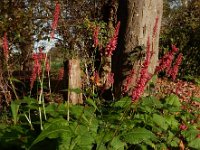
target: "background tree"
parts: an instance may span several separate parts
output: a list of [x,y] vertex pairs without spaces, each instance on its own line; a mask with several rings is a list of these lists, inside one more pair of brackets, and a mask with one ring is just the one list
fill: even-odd
[[200,16],[199,18],[200,10],[200,3],[198,0],[184,1],[179,0],[177,5],[171,5],[173,1],[171,0],[169,4],[168,1],[165,6],[164,20],[163,20],[161,36],[161,43],[162,47],[160,52],[161,56],[167,50],[169,45],[174,44],[178,45],[177,46],[183,54],[184,55],[184,59],[182,65],[180,73],[181,77],[185,77],[189,75],[198,76],[200,72],[199,63],[199,58],[200,52],[199,54],[200,46],[199,48],[200,43],[199,41],[200,29],[199,31],[200,25]]

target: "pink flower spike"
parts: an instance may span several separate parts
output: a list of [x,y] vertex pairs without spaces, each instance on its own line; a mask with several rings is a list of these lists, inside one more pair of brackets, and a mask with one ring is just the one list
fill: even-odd
[[130,89],[130,87],[129,87],[132,82],[132,77],[135,73],[134,69],[132,69],[129,74],[126,78],[124,83],[123,86],[123,95],[124,93],[128,93],[128,92]]
[[113,36],[110,40],[106,47],[105,51],[105,55],[108,57],[112,55],[114,50],[116,49],[118,37],[120,25],[120,22],[118,22],[117,27],[116,25],[115,31]]
[[179,49],[175,46],[177,45],[172,45],[172,52],[174,53],[178,52]]
[[49,59],[47,59],[46,64],[46,71],[49,72],[50,72],[50,66]]
[[99,27],[96,27],[94,30],[93,36],[94,44],[95,49],[98,45],[99,41],[98,41]]
[[170,73],[172,77],[173,80],[175,80],[178,73],[178,70],[180,65],[182,61],[183,55],[184,54],[180,53],[177,58],[173,67]]
[[58,79],[59,81],[63,80],[64,74],[64,67],[63,67],[59,69]]
[[114,73],[108,73],[107,78],[107,84],[110,85],[111,83],[111,86],[114,82]]
[[51,26],[52,30],[52,31],[50,35],[51,38],[54,38],[54,31],[56,30],[58,23],[59,16],[60,12],[60,4],[58,3],[56,3],[56,5],[54,13],[54,18]]
[[157,15],[156,19],[153,30],[153,38],[155,38],[157,31],[158,27],[158,23],[159,19]]
[[3,53],[6,61],[8,61],[9,53],[9,49],[7,37],[7,33],[4,33],[3,42]]
[[138,100],[141,96],[143,93],[145,89],[145,87],[148,81],[150,80],[151,76],[149,72],[148,71],[148,67],[150,63],[150,60],[152,56],[150,50],[151,46],[150,48],[150,38],[148,37],[147,45],[146,56],[146,57],[142,65],[142,67],[140,71],[140,77],[137,81],[135,88],[132,92],[132,102],[134,102]]

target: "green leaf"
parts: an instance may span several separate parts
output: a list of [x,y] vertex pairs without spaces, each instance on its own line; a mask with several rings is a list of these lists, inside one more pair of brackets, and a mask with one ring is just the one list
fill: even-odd
[[169,129],[168,128],[168,124],[166,122],[165,118],[162,116],[157,114],[153,114],[153,118],[152,118],[155,124],[159,126],[161,128],[165,130]]
[[154,141],[156,140],[156,136],[150,131],[144,128],[136,128],[131,131],[127,133],[123,134],[123,137],[125,141],[126,142],[130,144],[139,144],[145,141],[150,141],[148,140]]
[[58,141],[58,150],[68,150],[70,148],[71,142],[72,137],[67,134],[69,133],[63,133],[60,137]]
[[191,100],[196,102],[200,102],[200,98],[196,97],[192,97]]
[[70,112],[74,117],[79,118],[83,113],[84,107],[80,105],[72,105],[71,109],[70,107]]
[[179,123],[175,118],[174,116],[165,116],[166,123],[170,126],[172,130],[177,130],[179,125]]
[[123,97],[123,98],[113,104],[114,107],[126,108],[127,107],[130,105],[131,105],[132,102],[130,97]]
[[195,149],[200,149],[200,138],[197,138],[195,139],[190,142],[189,142],[188,146]]
[[166,98],[166,104],[167,104],[174,107],[178,107],[178,109],[181,105],[180,101],[177,95],[171,94],[170,96]]
[[18,83],[22,83],[24,86],[24,83],[16,78],[12,77],[8,79],[10,80]]
[[185,137],[188,142],[191,141],[192,141],[196,138],[199,133],[199,130],[195,129],[189,129],[181,132],[184,137]]
[[124,148],[126,144],[127,143],[122,142],[119,137],[119,136],[115,137],[114,137],[110,143],[111,149],[114,150],[124,150]]
[[57,138],[61,136],[63,134],[67,134],[68,136],[72,136],[72,131],[70,130],[68,122],[64,119],[62,118],[58,118],[60,119],[50,119],[48,123],[44,125],[44,129],[40,134],[33,142],[30,147],[30,148],[34,145],[43,140],[46,138]]
[[94,102],[95,101],[90,98],[88,98],[87,100],[86,98],[86,103],[87,103],[95,108],[95,110],[98,110],[96,103]]
[[11,101],[11,110],[14,123],[16,125],[19,118],[18,116],[18,112],[20,104],[20,102],[16,100],[17,101]]

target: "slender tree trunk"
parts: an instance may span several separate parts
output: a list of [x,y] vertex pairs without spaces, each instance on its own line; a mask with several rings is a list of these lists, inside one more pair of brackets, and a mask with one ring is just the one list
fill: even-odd
[[[115,81],[114,85],[115,89],[115,96],[120,97],[122,93],[122,88],[126,77],[131,69],[134,69],[135,73],[132,77],[132,82],[131,86],[134,86],[143,60],[144,59],[148,36],[149,38],[150,36],[151,46],[153,50],[153,54],[149,68],[149,73],[153,73],[157,64],[158,58],[158,51],[159,35],[163,10],[163,0],[119,0],[118,19],[121,23],[121,26],[119,36],[118,47],[114,56],[113,57],[113,70],[115,74]],[[158,18],[155,37],[153,37],[153,32],[156,20]]]
[[68,101],[73,104],[82,104],[83,102],[82,93],[80,93],[77,91],[82,89],[81,73],[80,62],[80,60],[78,59],[72,59],[68,61],[68,90],[69,88],[68,95]]

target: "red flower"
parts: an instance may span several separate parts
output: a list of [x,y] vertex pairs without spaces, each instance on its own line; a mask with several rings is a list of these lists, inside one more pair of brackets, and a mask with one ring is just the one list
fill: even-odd
[[132,77],[134,74],[134,69],[132,69],[129,74],[126,78],[125,81],[123,85],[123,93],[127,93],[129,91],[129,87],[132,82]]
[[105,51],[105,55],[107,56],[111,56],[112,55],[114,50],[116,49],[118,36],[119,33],[120,23],[119,21],[115,29],[115,31],[113,36],[110,40],[106,47]]
[[156,19],[153,30],[153,39],[155,37],[157,32],[158,24],[159,19],[157,15]]
[[50,37],[53,38],[54,38],[54,31],[56,30],[58,23],[59,16],[60,12],[60,4],[58,3],[56,3],[56,5],[54,13],[54,18],[51,26],[52,30]]
[[8,61],[9,53],[9,49],[7,37],[7,33],[4,33],[3,42],[3,53],[6,61]]
[[179,127],[180,130],[187,130],[188,128],[185,124],[181,124]]
[[140,78],[138,80],[135,88],[132,92],[132,101],[134,102],[140,98],[144,91],[146,85],[149,80],[150,80],[151,76],[148,71],[148,67],[150,63],[151,55],[152,57],[150,50],[150,38],[148,37],[147,45],[146,56],[146,57],[142,65],[142,67],[140,73]]
[[178,47],[177,49],[175,45],[172,45],[172,50],[165,54],[159,61],[159,66],[156,67],[155,73],[157,73],[165,70],[168,75],[170,75],[170,69],[172,62],[174,58],[174,54],[178,51]]
[[49,72],[50,72],[50,66],[49,59],[47,59],[46,62],[46,71]]
[[107,84],[109,85],[114,83],[114,73],[108,73],[107,78]]
[[199,135],[198,133],[197,138],[200,138],[200,134]]
[[61,67],[59,70],[58,78],[59,82],[61,80],[63,80],[64,74],[64,67]]
[[99,29],[100,28],[96,27],[93,34],[94,46],[95,47],[99,46],[98,45],[98,39]]
[[38,59],[38,55],[33,55],[34,63],[33,69],[32,72],[30,79],[30,87],[32,90],[35,81],[38,75],[39,76],[40,76],[41,70],[41,65]]
[[170,74],[171,75],[173,80],[175,80],[178,73],[178,70],[180,65],[182,61],[183,55],[184,54],[180,53],[177,58],[173,67],[172,69],[171,67]]

